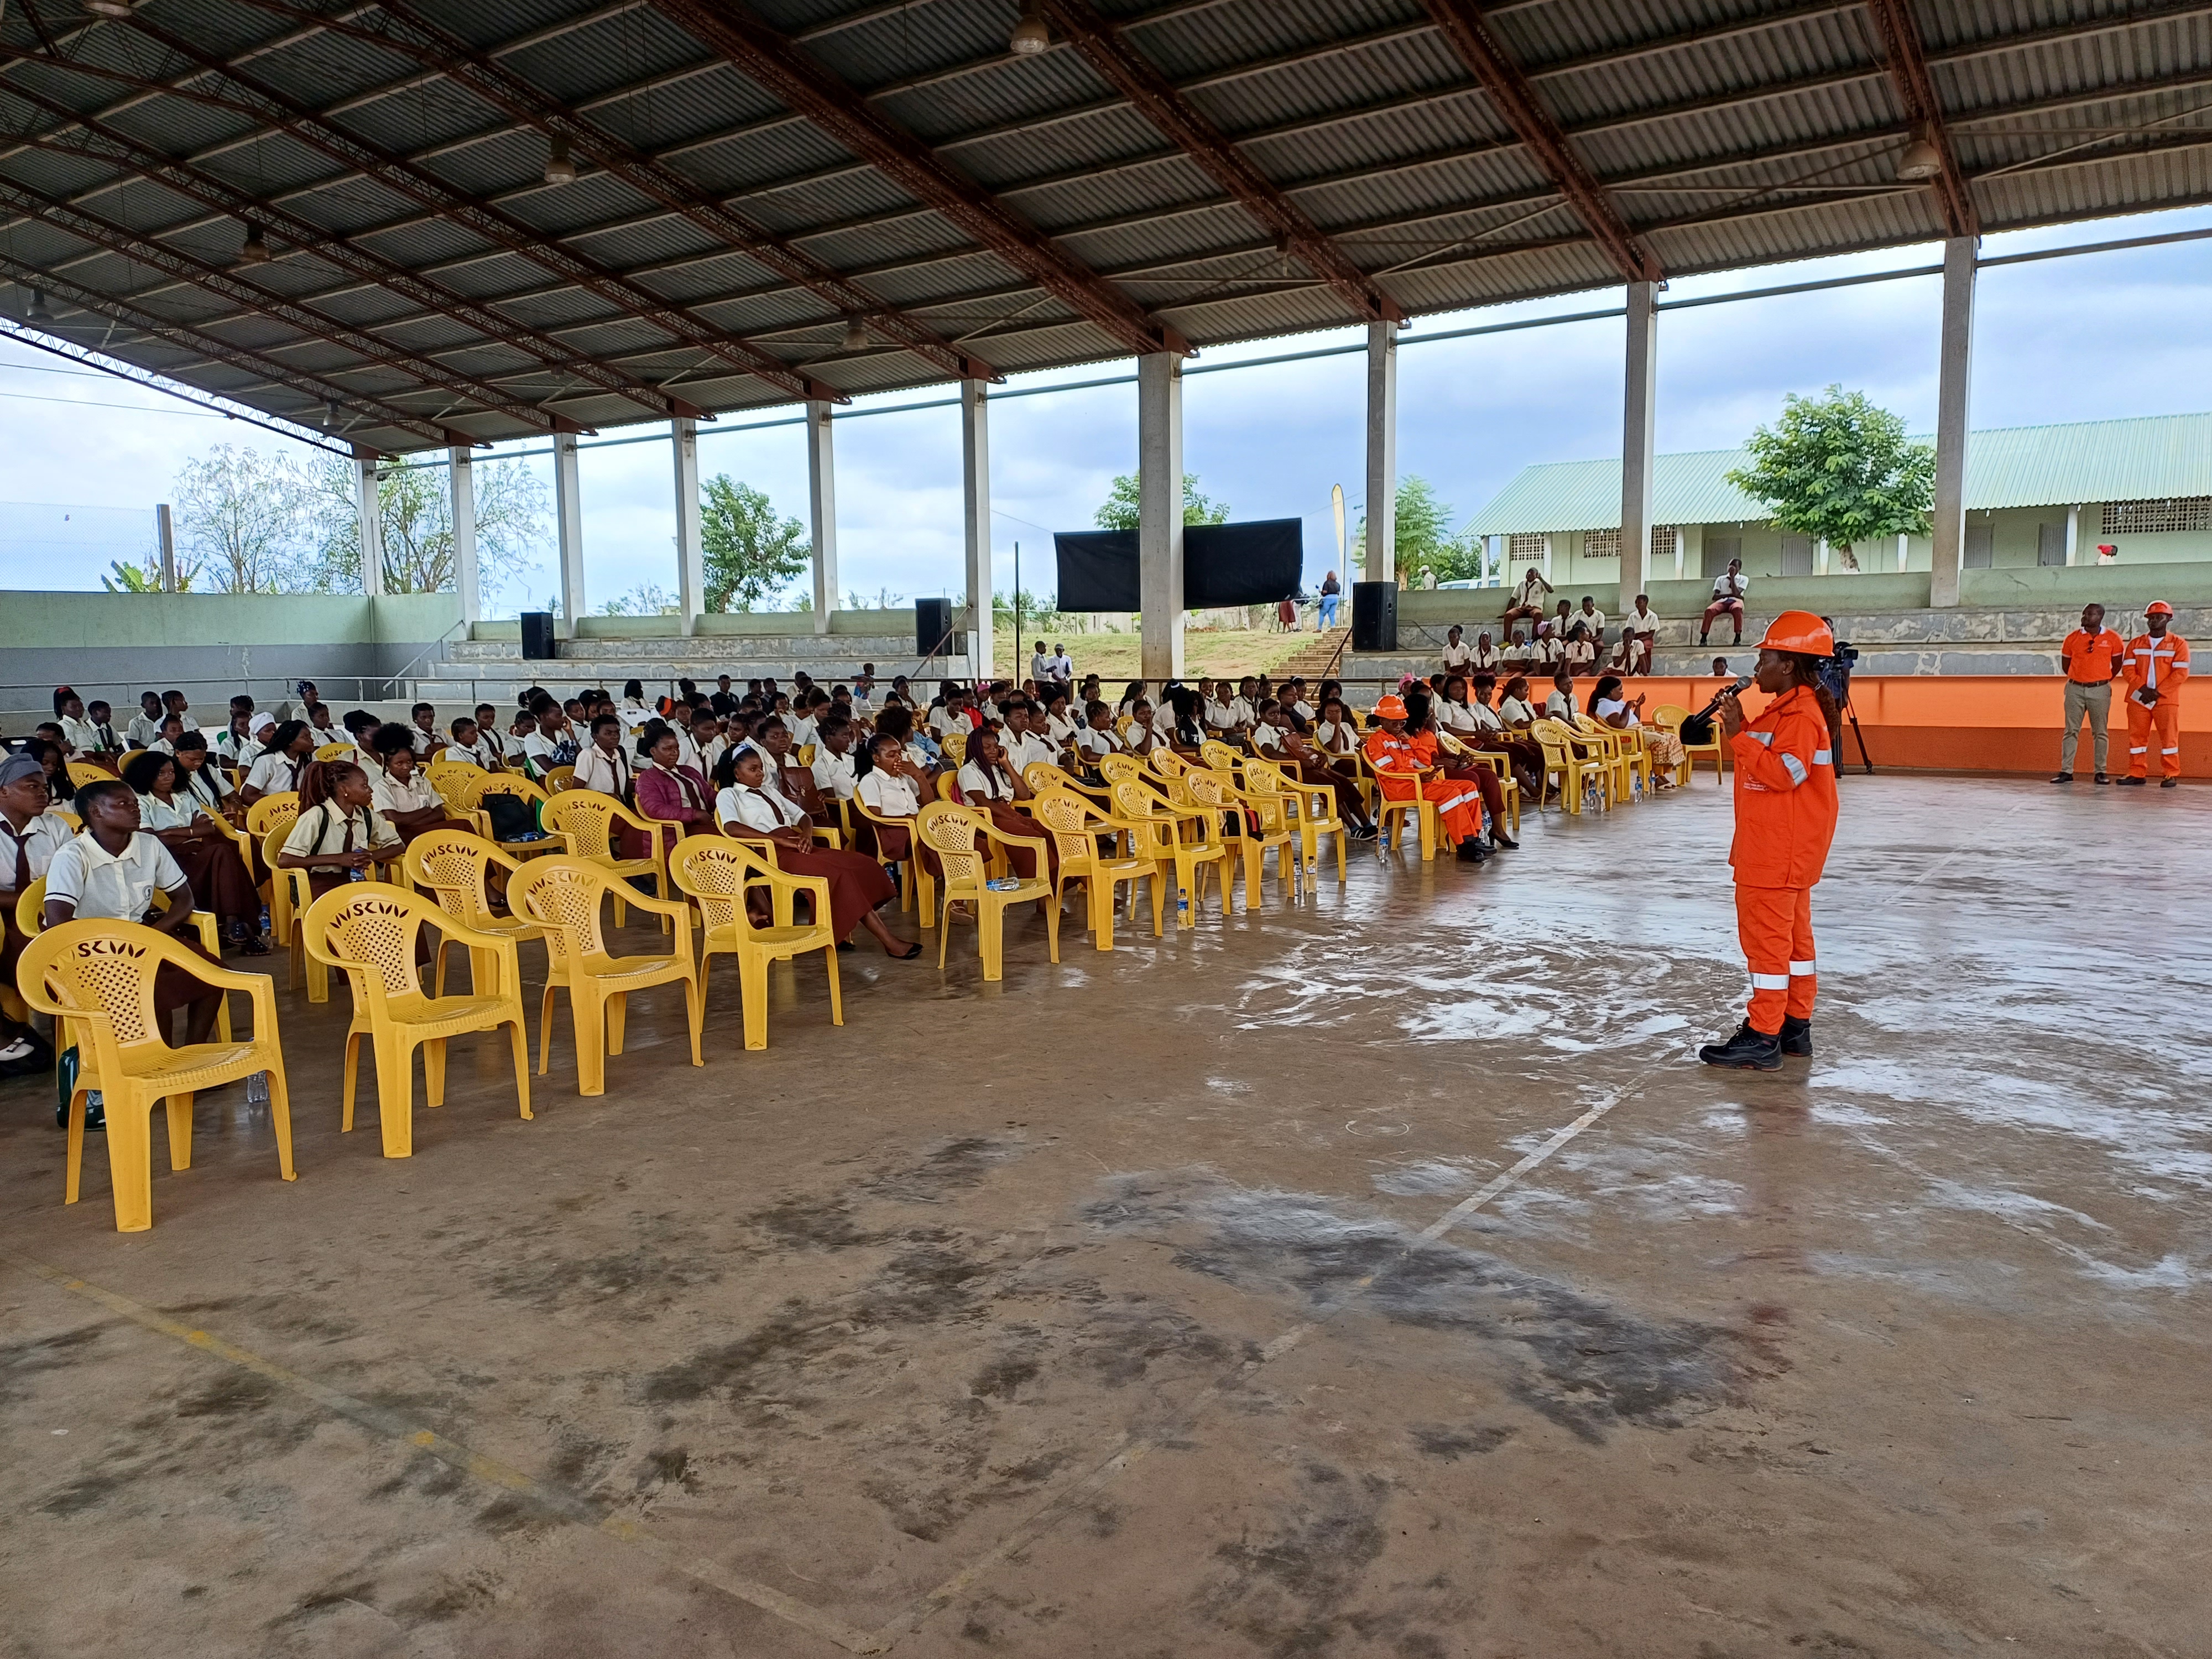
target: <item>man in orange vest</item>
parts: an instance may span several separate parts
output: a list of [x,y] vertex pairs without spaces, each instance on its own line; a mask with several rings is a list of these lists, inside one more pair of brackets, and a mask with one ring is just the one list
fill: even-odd
[[2146,632],[2129,642],[2126,657],[2127,708],[2130,744],[2130,776],[2121,781],[2124,787],[2146,787],[2150,737],[2155,731],[2160,748],[2162,788],[2177,787],[2180,769],[2179,736],[2181,688],[2190,676],[2190,649],[2186,641],[2170,631],[2173,607],[2161,600],[2146,606]]
[[1457,856],[1463,861],[1480,863],[1490,855],[1481,839],[1480,796],[1475,787],[1439,776],[1420,776],[1427,769],[1419,748],[1407,734],[1407,708],[1400,696],[1388,694],[1378,700],[1372,712],[1378,728],[1367,735],[1362,747],[1383,797],[1395,801],[1420,797],[1435,802],[1443,838],[1457,846]]
[[2063,698],[2064,732],[2062,737],[2060,764],[2053,783],[2071,783],[2081,725],[2086,714],[2092,731],[2096,784],[2110,784],[2107,772],[2108,722],[2112,682],[2121,676],[2126,649],[2118,633],[2104,626],[2105,607],[2093,602],[2083,608],[2081,627],[2067,636],[2062,646],[2062,663],[2069,675]]
[[1778,616],[1761,641],[1754,683],[1773,700],[1756,720],[1747,722],[1735,695],[1723,696],[1717,711],[1734,763],[1735,830],[1729,859],[1735,876],[1740,942],[1747,961],[1752,988],[1747,1016],[1732,1037],[1699,1048],[1700,1060],[1717,1066],[1769,1071],[1779,1069],[1784,1054],[1808,1058],[1812,1051],[1809,1020],[1818,981],[1808,898],[1821,875],[1838,820],[1838,802],[1833,761],[1838,715],[1832,699],[1818,684],[1818,670],[1836,651],[1833,633],[1820,617],[1790,610]]

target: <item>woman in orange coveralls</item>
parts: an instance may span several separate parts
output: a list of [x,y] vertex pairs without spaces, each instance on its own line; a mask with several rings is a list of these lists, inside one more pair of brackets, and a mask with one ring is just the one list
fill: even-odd
[[1784,1055],[1811,1055],[1810,1018],[1817,983],[1809,891],[1820,878],[1838,820],[1838,803],[1834,767],[1839,711],[1814,677],[1820,662],[1835,653],[1830,627],[1809,611],[1782,612],[1761,641],[1754,683],[1773,699],[1758,719],[1747,722],[1735,695],[1723,696],[1717,711],[1735,767],[1736,826],[1729,859],[1735,875],[1740,943],[1747,960],[1752,988],[1747,1018],[1727,1042],[1701,1047],[1698,1058],[1710,1065],[1766,1071],[1779,1069]]

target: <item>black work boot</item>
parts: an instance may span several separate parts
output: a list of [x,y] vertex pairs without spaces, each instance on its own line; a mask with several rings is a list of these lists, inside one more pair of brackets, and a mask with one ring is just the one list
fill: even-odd
[[2075,780],[2071,771],[2060,771],[2052,777],[2051,781],[2055,784],[2069,784]]
[[1746,1020],[1725,1042],[1702,1046],[1698,1055],[1704,1063],[1718,1066],[1762,1071],[1779,1070],[1783,1051],[1778,1036],[1756,1031]]
[[1813,1053],[1809,1019],[1785,1016],[1778,1041],[1780,1052],[1784,1056],[1809,1058]]
[[1459,843],[1456,854],[1457,860],[1462,862],[1480,864],[1486,860],[1491,854],[1479,837],[1468,839]]

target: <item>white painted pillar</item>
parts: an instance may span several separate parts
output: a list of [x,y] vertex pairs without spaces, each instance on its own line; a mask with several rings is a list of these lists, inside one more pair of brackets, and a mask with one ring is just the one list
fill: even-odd
[[1396,381],[1399,324],[1383,319],[1369,324],[1367,333],[1367,372],[1364,580],[1371,582],[1394,580],[1396,472],[1395,455],[1397,415]]
[[812,539],[813,624],[816,634],[827,634],[839,599],[832,405],[825,400],[808,400],[805,405]]
[[1896,538],[1896,568],[1900,574],[1907,569],[1909,549],[1909,536],[1900,533]]
[[1181,357],[1174,353],[1155,353],[1139,357],[1139,456],[1140,620],[1140,677],[1151,683],[1181,678],[1183,672],[1183,586],[1184,567],[1183,464]]
[[1831,568],[1831,548],[1826,538],[1816,538],[1815,548],[1815,574],[1821,576],[1829,575]]
[[697,422],[692,417],[677,417],[672,421],[672,443],[680,620],[678,631],[683,637],[693,637],[706,605],[704,578],[701,487],[697,449]]
[[2069,505],[2065,524],[2064,562],[2067,567],[2074,567],[2078,562],[2080,515],[2081,511],[2081,504]]
[[[964,567],[969,610],[971,673],[987,681],[995,676],[988,407],[988,383],[967,379],[961,382],[962,462],[964,520]],[[1016,661],[1019,662],[1020,641],[1015,641]]]
[[380,502],[374,457],[358,457],[356,461],[358,532],[363,592],[376,598],[383,593],[383,548],[380,521]]
[[577,436],[574,433],[557,432],[553,436],[556,537],[562,613],[569,623],[571,638],[575,636],[579,619],[586,613],[586,596],[581,524],[580,490]]
[[1542,553],[1542,574],[1547,581],[1553,580],[1553,538],[1548,534],[1544,537]]
[[1686,555],[1689,526],[1675,526],[1674,530],[1673,567],[1673,579],[1678,581],[1684,579]]
[[1944,246],[1931,578],[1931,605],[1941,608],[1960,604],[1965,509],[1963,488],[1966,461],[1976,270],[1974,238],[1960,237],[1948,239]]
[[449,485],[456,592],[463,623],[471,625],[481,619],[481,585],[477,551],[471,447],[461,445],[449,447]]
[[1657,284],[1637,281],[1626,285],[1626,340],[1624,389],[1624,422],[1619,611],[1624,614],[1632,610],[1635,595],[1644,591],[1648,583],[1653,508]]

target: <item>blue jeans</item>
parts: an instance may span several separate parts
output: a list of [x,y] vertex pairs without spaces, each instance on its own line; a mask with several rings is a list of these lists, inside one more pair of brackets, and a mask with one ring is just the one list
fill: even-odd
[[1323,594],[1319,600],[1319,612],[1318,627],[1324,631],[1334,626],[1340,596],[1336,594]]

